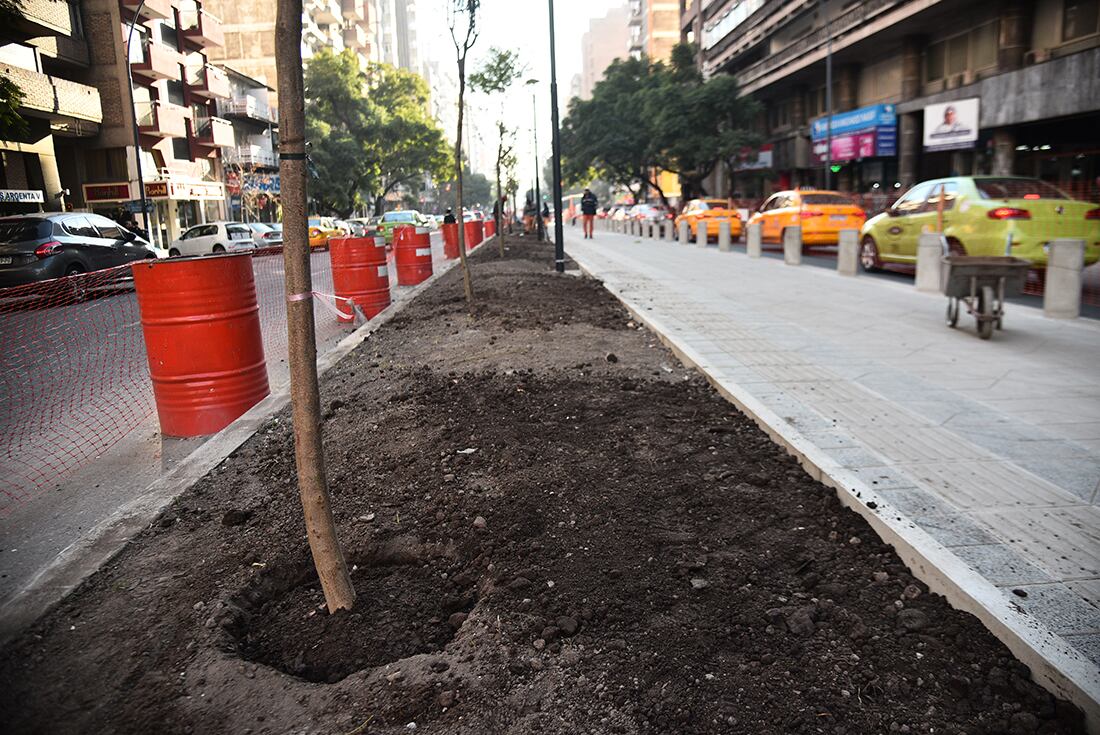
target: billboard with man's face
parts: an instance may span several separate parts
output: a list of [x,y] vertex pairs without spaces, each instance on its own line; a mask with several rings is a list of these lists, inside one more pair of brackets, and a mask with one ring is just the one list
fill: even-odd
[[979,98],[969,98],[950,102],[933,104],[924,108],[924,130],[923,141],[924,149],[928,151],[967,149],[975,147],[979,131]]

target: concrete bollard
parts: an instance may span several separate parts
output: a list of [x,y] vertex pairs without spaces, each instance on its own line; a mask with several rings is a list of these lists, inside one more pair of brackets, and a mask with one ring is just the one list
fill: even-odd
[[696,232],[696,247],[706,248],[708,244],[709,234],[708,224],[706,220],[701,219],[697,221]]
[[944,240],[940,233],[922,233],[918,238],[917,259],[915,285],[918,291],[937,293],[942,291],[942,258],[945,253]]
[[859,244],[859,230],[846,229],[839,232],[838,239],[837,271],[839,275],[850,276],[856,276],[858,272]]
[[762,249],[762,226],[759,222],[748,225],[746,239],[746,249],[748,257],[757,258],[761,257]]
[[646,223],[646,227],[647,237],[650,239],[654,239],[655,235],[654,231],[655,225],[652,221]]
[[690,230],[687,220],[681,220],[679,224],[678,241],[680,245],[685,245],[689,244]]
[[784,254],[784,262],[788,265],[800,265],[802,260],[802,229],[800,225],[784,228],[782,236],[782,242]]
[[1083,240],[1060,239],[1049,242],[1048,262],[1045,277],[1043,307],[1045,316],[1052,318],[1077,318],[1080,314],[1085,244]]
[[722,252],[729,252],[731,249],[731,231],[729,219],[723,219],[719,221],[718,234],[718,249]]

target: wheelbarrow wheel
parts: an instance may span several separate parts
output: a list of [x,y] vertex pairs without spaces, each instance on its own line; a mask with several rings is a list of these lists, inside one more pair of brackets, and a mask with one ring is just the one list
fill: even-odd
[[955,298],[949,298],[947,303],[946,316],[945,320],[947,325],[952,328],[956,328],[959,315],[959,300]]
[[994,289],[989,286],[983,286],[981,290],[979,298],[978,321],[978,333],[980,338],[984,340],[989,340],[994,331],[996,322],[994,315],[995,302]]

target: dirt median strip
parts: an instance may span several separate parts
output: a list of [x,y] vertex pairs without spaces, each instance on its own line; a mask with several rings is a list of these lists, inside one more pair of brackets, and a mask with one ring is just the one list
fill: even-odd
[[594,280],[552,275],[552,248],[517,240],[503,259],[486,250],[473,257],[476,309],[466,309],[458,272],[451,272],[325,374],[322,387],[327,462],[334,507],[359,597],[354,611],[327,616],[310,565],[293,477],[292,439],[285,410],[174,503],[154,525],[2,654],[0,722],[5,732],[406,732],[416,728],[435,733],[677,733],[1078,732],[1081,715],[1031,682],[1027,670],[974,619],[927,591],[865,523],[693,372],[686,369]]

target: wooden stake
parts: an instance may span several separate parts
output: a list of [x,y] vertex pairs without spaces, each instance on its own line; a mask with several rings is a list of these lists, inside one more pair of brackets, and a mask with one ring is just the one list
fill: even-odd
[[304,132],[304,88],[301,49],[302,23],[302,0],[277,0],[276,56],[279,97],[281,198],[283,211],[285,284],[287,299],[288,357],[290,370],[292,411],[298,483],[310,548],[329,612],[353,607],[355,594],[336,532],[326,480],[321,433],[320,402],[316,362],[316,348],[307,221],[307,168]]

